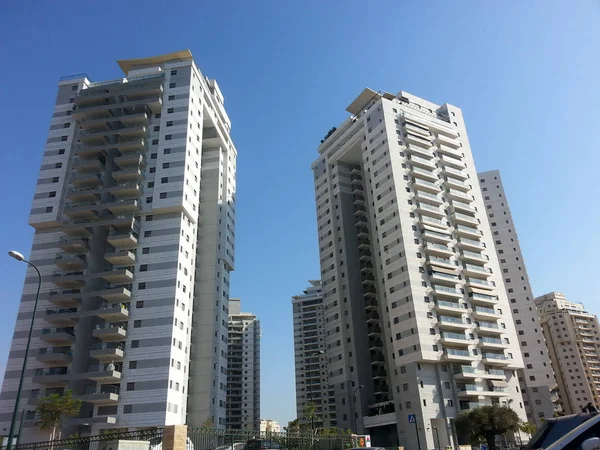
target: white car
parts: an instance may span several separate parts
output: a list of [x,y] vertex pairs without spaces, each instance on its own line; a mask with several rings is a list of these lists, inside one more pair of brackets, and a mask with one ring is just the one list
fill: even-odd
[[217,447],[213,450],[243,450],[243,449],[246,444],[243,442],[239,442],[229,445],[225,445]]
[[600,414],[596,414],[551,444],[546,446],[544,450],[600,450]]

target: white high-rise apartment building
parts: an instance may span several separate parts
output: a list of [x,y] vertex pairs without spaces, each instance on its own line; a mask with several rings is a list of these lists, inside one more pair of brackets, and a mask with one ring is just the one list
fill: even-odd
[[277,433],[281,432],[281,428],[279,422],[269,419],[261,419],[260,424],[260,431],[263,432],[268,432]]
[[[227,375],[227,331],[229,278],[234,266],[236,151],[230,137],[230,124],[216,80],[207,79],[196,66],[188,50],[152,57],[117,62],[125,74],[113,80],[93,82],[84,74],[61,79],[29,220],[36,233],[29,257],[42,274],[41,293],[20,409],[34,411],[39,397],[69,389],[84,402],[80,416],[65,423],[67,433],[96,434],[103,428],[132,429],[183,423],[198,427],[210,417],[218,427],[224,428]],[[37,285],[35,271],[28,269],[0,399],[0,428],[9,429]],[[47,438],[47,432],[40,436],[33,412],[27,414],[25,439]]]
[[560,407],[554,404],[557,398],[555,377],[539,318],[514,223],[498,169],[478,174],[481,189],[494,240],[495,249],[497,253],[518,336],[518,340],[524,360],[524,369],[518,375],[529,422],[540,425],[544,418],[553,417],[555,410],[558,411]]
[[228,357],[227,396],[227,407],[226,428],[231,429],[259,430],[261,424],[260,413],[260,344],[261,332],[260,323],[256,316],[251,313],[240,312],[240,299],[231,298],[229,304],[229,334]]
[[590,402],[600,410],[600,325],[596,316],[586,311],[581,303],[569,302],[562,293],[552,292],[534,299],[539,312],[543,331],[555,371],[559,396],[558,402],[567,414],[577,414]]
[[371,434],[374,445],[417,448],[417,431],[422,449],[457,445],[453,419],[463,410],[494,403],[510,404],[523,420],[527,419],[516,372],[524,366],[498,260],[461,111],[451,104],[438,105],[401,91],[397,95],[365,89],[347,108],[351,116],[327,135],[319,148],[319,157],[313,164],[316,195],[325,330],[328,383],[334,387],[337,426]]
[[296,395],[297,418],[302,426],[311,423],[306,414],[306,406],[312,402],[315,407],[314,424],[316,428],[337,426],[333,389],[329,390],[325,349],[323,300],[320,280],[309,280],[310,286],[300,295],[292,296],[294,340]]

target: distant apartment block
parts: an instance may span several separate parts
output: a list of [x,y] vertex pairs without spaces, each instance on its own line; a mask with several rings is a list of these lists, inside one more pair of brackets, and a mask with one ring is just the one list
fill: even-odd
[[565,413],[574,414],[581,412],[581,408],[591,402],[596,408],[600,410],[600,325],[596,316],[586,311],[582,303],[569,302],[562,293],[552,292],[534,299],[539,312],[543,331],[548,347],[553,365],[558,386],[559,397],[558,401]]
[[513,219],[498,170],[478,173],[482,194],[493,236],[494,244],[501,270],[518,336],[518,340],[524,360],[524,369],[517,371],[528,419],[539,426],[545,418],[552,417],[560,407],[555,402],[557,398],[555,377],[539,318]]
[[[115,79],[93,82],[84,74],[64,78],[60,80],[29,222],[36,232],[29,257],[42,273],[41,295],[20,408],[25,411],[25,440],[42,440],[49,435],[40,432],[34,411],[40,397],[70,389],[83,403],[80,416],[66,421],[64,434],[98,434],[105,429],[134,429],[177,424],[199,426],[210,418],[218,428],[224,428],[227,376],[227,315],[230,272],[234,269],[234,244],[236,177],[236,150],[230,136],[230,123],[217,82],[202,75],[188,50],[153,57],[117,61],[124,74]],[[28,269],[0,399],[0,428],[9,429],[37,284],[34,271]]]
[[328,384],[327,366],[325,352],[324,319],[323,303],[320,280],[309,280],[310,286],[301,294],[292,297],[294,336],[294,345],[297,417],[301,425],[311,423],[306,414],[306,406],[312,402],[316,410],[314,421],[315,427],[337,427],[333,390]]
[[317,210],[326,360],[321,364],[328,373],[328,404],[336,413],[336,426],[372,435],[373,445],[418,448],[415,426],[407,420],[410,414],[416,417],[421,448],[458,446],[453,419],[462,411],[488,404],[510,404],[523,420],[527,419],[516,371],[523,368],[522,357],[498,259],[461,110],[449,104],[438,105],[400,90],[397,94],[366,89],[347,106],[350,117],[328,133],[318,149],[319,155],[312,165]]
[[260,424],[260,431],[263,432],[268,432],[277,433],[281,432],[281,427],[279,423],[277,421],[269,419],[261,419]]
[[228,355],[227,384],[227,417],[226,425],[228,429],[258,430],[261,422],[260,415],[260,347],[261,331],[259,319],[253,314],[240,311],[240,299],[231,298],[229,302],[229,332]]

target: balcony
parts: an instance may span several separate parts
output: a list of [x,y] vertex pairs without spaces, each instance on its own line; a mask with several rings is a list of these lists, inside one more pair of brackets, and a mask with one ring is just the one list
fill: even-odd
[[84,279],[86,274],[82,271],[54,271],[52,277],[52,282],[56,285],[61,287],[72,288],[81,288],[85,284]]
[[[106,129],[104,126],[102,129],[96,130],[90,129],[92,124],[85,120],[84,125],[87,129],[79,131],[79,141],[85,143],[104,142],[104,138],[112,136],[121,136],[122,138],[129,137],[127,138],[136,137],[145,137],[148,133],[148,128],[143,125],[136,125],[128,127]],[[148,121],[147,114],[143,113],[138,115],[139,119]],[[112,119],[117,120],[121,118],[128,118],[132,116],[119,116]],[[106,121],[104,120],[98,125],[106,125]]]
[[452,237],[450,235],[436,231],[431,230],[427,229],[424,229],[421,235],[424,240],[429,241],[440,243],[449,243],[452,241]]
[[412,184],[412,185],[414,189],[424,191],[436,194],[440,193],[441,189],[439,185],[438,184],[423,180],[417,179],[415,179]]
[[416,178],[432,181],[434,182],[439,180],[439,178],[436,173],[435,173],[431,170],[429,170],[418,167],[414,166],[416,167],[412,167],[410,173]]
[[376,339],[372,340],[369,340],[369,350],[372,351],[381,351],[383,348],[383,343],[381,339]]
[[[370,241],[367,239],[360,239],[358,242],[358,248],[361,250],[369,250],[371,246]],[[372,265],[371,266],[372,268]]]
[[443,348],[443,359],[449,361],[473,361],[478,358],[468,350],[457,349],[449,348]]
[[78,173],[87,173],[91,172],[94,173],[103,172],[105,169],[104,162],[97,158],[87,159],[76,157],[73,160],[73,170]]
[[432,150],[417,146],[413,145],[408,145],[407,148],[407,152],[412,155],[414,155],[420,157],[424,157],[428,159],[432,159],[435,156],[433,151]]
[[130,213],[136,213],[140,212],[142,208],[140,201],[136,198],[132,198],[116,199],[116,198],[111,201],[103,205],[107,209],[113,214]]
[[86,256],[81,254],[60,253],[55,255],[55,265],[63,269],[72,270],[78,270],[85,269],[87,265],[86,262]]
[[127,183],[122,183],[111,186],[108,190],[114,197],[119,198],[123,198],[132,197],[137,198],[141,196],[144,192],[143,187],[141,183],[133,182],[125,182]]
[[60,346],[69,346],[75,341],[74,330],[72,327],[62,327],[60,328],[49,328],[43,329],[40,338],[43,341],[53,345]]
[[455,169],[447,166],[444,166],[443,171],[447,176],[464,181],[468,179],[468,175],[464,171]]
[[93,332],[93,336],[98,338],[105,342],[124,341],[126,340],[127,332],[125,327],[121,325],[115,324],[110,323],[103,326],[98,326]]
[[460,148],[461,144],[458,140],[451,137],[446,136],[442,134],[438,134],[436,138],[437,142],[441,145],[456,149]]
[[356,208],[355,213],[354,211],[355,216],[367,216],[367,212],[365,208],[361,206],[361,207]]
[[500,369],[486,368],[485,371],[481,377],[486,379],[490,379],[504,380],[506,379],[506,375],[504,371],[505,370]]
[[434,170],[437,168],[434,162],[428,159],[419,157],[420,156],[413,156],[409,158],[409,162],[411,163],[411,170],[414,170],[415,167],[420,167],[426,169],[428,169],[429,172]]
[[451,215],[451,216],[454,222],[458,224],[471,225],[478,226],[480,221],[476,218],[472,216],[465,214],[456,212]]
[[477,396],[481,395],[484,390],[483,386],[478,386],[474,384],[467,384],[463,385],[459,385],[457,389],[457,393],[459,397],[473,396]]
[[455,369],[453,374],[455,379],[472,379],[480,377],[480,373],[474,367],[470,366],[463,365]]
[[72,362],[71,347],[52,347],[50,348],[40,348],[38,356],[36,357],[37,361],[47,364],[55,364],[64,366]]
[[448,155],[440,155],[440,159],[439,162],[444,166],[451,166],[457,169],[461,170],[465,168],[466,164],[461,160],[447,156]]
[[497,304],[498,300],[498,296],[494,295],[483,294],[475,292],[471,292],[469,295],[469,299],[472,304],[493,305]]
[[460,282],[459,276],[455,274],[445,273],[440,271],[431,270],[429,273],[430,280],[432,281],[444,283],[453,287]]
[[477,263],[481,263],[483,264],[488,262],[489,259],[485,254],[464,250],[460,252],[460,258],[465,261],[473,262]]
[[366,320],[367,324],[375,324],[379,323],[380,319],[380,317],[378,313],[374,311],[373,311],[366,314]]
[[489,322],[480,321],[476,322],[476,328],[479,334],[480,333],[501,334],[505,332],[505,329],[500,327],[497,323],[493,322]]
[[466,238],[463,237],[458,239],[457,245],[461,248],[475,250],[482,250],[486,248],[485,244],[484,243],[477,240]]
[[[107,117],[112,117],[111,110],[120,109],[134,109],[143,105],[147,105],[154,112],[159,112],[162,105],[162,94],[158,93],[156,94],[140,98],[107,104],[93,104],[89,105],[83,104],[78,98],[78,108],[73,111],[73,117],[81,121],[90,120],[96,120],[98,116]],[[127,92],[122,93],[127,94]]]
[[510,345],[501,340],[503,339],[483,336],[479,338],[479,344],[481,348],[494,349],[501,349],[508,348]]
[[66,367],[52,367],[50,368],[41,368],[35,369],[32,381],[37,384],[50,385],[67,385],[69,381],[70,377],[70,370]]
[[104,302],[100,308],[95,310],[94,315],[103,319],[107,322],[124,322],[128,320],[129,316],[129,312],[125,303],[112,303]]
[[487,364],[491,365],[506,366],[512,364],[513,360],[507,356],[502,353],[491,353],[483,353],[482,356],[483,356],[482,361]]
[[121,376],[122,368],[119,364],[115,365],[115,364],[110,363],[106,364],[89,368],[85,378],[98,382],[96,383],[117,383],[121,380]]
[[114,158],[114,162],[121,168],[132,166],[144,166],[146,162],[145,153],[146,152],[136,151],[134,152],[127,152],[119,156]]
[[417,208],[419,212],[428,215],[440,217],[446,217],[446,214],[444,210],[440,209],[440,207],[432,205],[425,203],[419,202]]
[[133,181],[138,181],[144,179],[144,172],[140,168],[136,167],[128,167],[126,168],[113,170],[112,175],[113,179],[120,183],[120,182]]
[[443,230],[448,230],[449,227],[447,222],[438,218],[430,217],[422,214],[420,219],[422,224],[425,225],[430,225],[434,227],[439,228]]
[[84,395],[80,396],[79,399],[86,402],[98,405],[114,405],[118,404],[120,390],[118,386],[109,386],[91,387],[85,390]]
[[454,256],[455,254],[454,249],[445,245],[426,242],[425,245],[425,250],[428,255],[445,256]]
[[405,121],[403,124],[406,132],[413,134],[422,138],[426,140],[431,140],[432,136],[431,132],[426,128],[420,125],[413,123],[409,121]]
[[467,323],[460,318],[455,317],[445,316],[438,315],[438,326],[442,329],[460,329],[464,330],[471,327],[471,324]]
[[122,232],[118,230],[112,230],[107,237],[107,242],[115,247],[132,247],[137,246],[138,240],[138,235],[135,231],[130,231]]
[[443,204],[444,202],[443,198],[441,196],[422,191],[421,192],[420,190],[415,193],[415,197],[420,200],[421,200],[439,205]]
[[[140,113],[135,113],[112,117],[90,118],[82,120],[82,124],[85,128],[102,127],[107,130],[107,124],[112,123],[119,122],[125,125],[132,127],[140,125],[147,125],[149,122],[149,117],[147,113],[144,112]],[[126,133],[127,128],[116,128],[109,130],[114,134]],[[89,133],[93,133],[96,131],[89,131]]]
[[89,252],[89,239],[77,236],[65,236],[61,237],[58,243],[58,247],[67,252],[72,253],[81,254]]
[[87,201],[83,202],[66,202],[63,210],[64,214],[73,219],[86,219],[90,220],[98,218],[98,213],[97,211],[100,207],[100,205],[94,201]]
[[365,201],[365,199],[363,195],[354,195],[353,198],[353,203],[355,206],[360,205],[364,205]]
[[72,307],[68,308],[53,308],[47,309],[44,318],[45,321],[52,324],[57,325],[71,326],[75,325],[79,317],[78,311],[77,307]]
[[460,151],[440,143],[438,145],[438,152],[441,154],[447,155],[456,159],[462,159],[463,157],[462,152]]
[[86,173],[78,174],[72,173],[70,180],[71,184],[76,187],[93,187],[97,188],[103,185],[103,178],[101,175],[93,173]]
[[465,275],[488,278],[491,274],[491,269],[485,267],[474,265],[469,264],[465,264],[463,267],[463,272]]
[[428,149],[432,147],[432,143],[430,139],[431,138],[426,138],[419,136],[415,134],[408,133],[404,136],[406,136],[406,141],[409,145],[424,147],[422,148]]
[[92,345],[90,353],[90,357],[102,362],[116,362],[123,361],[124,357],[124,344],[120,342],[104,342],[102,343],[97,343]]
[[441,296],[456,298],[463,298],[463,293],[458,289],[453,288],[445,286],[437,285],[433,284],[435,285],[432,285],[433,290],[436,295]]
[[475,402],[460,402],[460,407],[461,411],[463,411],[475,409],[484,405],[483,403]]
[[374,327],[369,327],[367,328],[368,334],[368,336],[373,337],[377,337],[381,336],[381,328],[378,326],[372,326]]
[[473,309],[474,316],[477,318],[486,318],[497,319],[501,318],[501,314],[493,308],[488,308],[480,306],[474,306]]
[[448,188],[455,189],[465,192],[469,191],[472,187],[470,185],[460,180],[454,178],[448,177],[447,176],[444,182],[444,183]]
[[79,305],[82,301],[83,295],[79,289],[64,289],[66,290],[50,291],[48,300],[53,304],[60,307],[75,307]]
[[467,286],[479,288],[487,290],[491,290],[495,289],[495,283],[492,281],[474,278],[467,278]]
[[110,263],[115,265],[126,266],[134,266],[136,259],[136,255],[135,251],[125,249],[121,250],[118,249],[116,250],[105,254],[105,260]]
[[442,332],[440,342],[447,345],[468,346],[474,344],[474,340],[470,339],[463,333],[446,332]]
[[462,303],[446,301],[440,300],[435,301],[435,310],[438,312],[442,312],[461,315],[466,313],[466,306]]
[[456,262],[451,260],[447,258],[442,258],[434,256],[427,256],[427,263],[431,265],[447,268],[449,268],[456,269],[457,265]]

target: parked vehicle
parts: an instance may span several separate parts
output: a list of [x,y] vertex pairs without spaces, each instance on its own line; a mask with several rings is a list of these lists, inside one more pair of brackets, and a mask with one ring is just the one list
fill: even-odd
[[526,450],[544,449],[548,447],[553,443],[592,417],[589,413],[582,413],[578,414],[547,419],[537,430],[531,438],[526,446]]
[[247,443],[241,442],[236,442],[238,443],[233,443],[230,445],[226,445],[220,446],[215,448],[215,450],[243,450],[246,444]]
[[267,439],[252,439],[247,441],[246,445],[244,446],[243,450],[288,450],[277,442],[273,440]]
[[[547,444],[541,442],[542,447],[537,447],[546,450],[600,450],[600,413],[593,415],[586,415],[589,417],[577,426],[564,434],[555,441]],[[552,428],[559,426],[564,430],[568,427],[568,421],[556,421]],[[570,418],[572,424],[581,419],[573,419],[574,416],[565,416]],[[556,434],[550,428],[548,436]],[[556,435],[561,430],[557,427]],[[578,414],[577,416],[584,416],[587,414]]]

